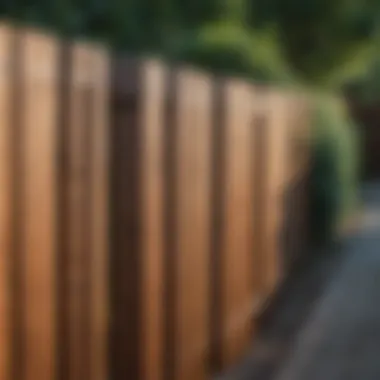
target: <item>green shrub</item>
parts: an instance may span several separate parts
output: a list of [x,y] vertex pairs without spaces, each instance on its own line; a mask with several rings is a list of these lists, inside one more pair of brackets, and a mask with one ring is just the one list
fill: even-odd
[[355,211],[358,205],[358,198],[357,194],[359,177],[359,166],[358,135],[354,124],[350,118],[343,100],[330,97],[317,97],[315,104],[313,127],[313,163],[311,179],[311,200],[312,230],[314,239],[319,242],[333,238],[341,226]]
[[272,30],[264,31],[257,31],[253,32],[244,26],[238,25],[232,22],[216,22],[191,33],[177,41],[171,52],[172,56],[179,61],[189,62],[196,65],[213,71],[222,74],[242,76],[246,78],[252,78],[259,82],[292,83],[293,77],[290,69],[287,64],[280,47],[276,34]]

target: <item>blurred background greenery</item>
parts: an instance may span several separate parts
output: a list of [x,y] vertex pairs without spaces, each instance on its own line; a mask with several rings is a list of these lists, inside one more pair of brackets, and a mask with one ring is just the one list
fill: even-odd
[[190,61],[216,70],[250,76],[258,80],[280,83],[289,81],[336,90],[345,86],[369,87],[368,92],[374,92],[373,77],[379,77],[380,55],[377,48],[380,43],[380,3],[375,0],[222,0],[29,0],[0,0],[0,15],[47,27],[69,36],[83,36],[108,42],[115,48],[132,52],[158,54],[175,59]]
[[33,1],[19,0],[15,2],[1,0],[0,12],[5,17],[30,24],[36,24],[56,31],[65,36],[79,36],[106,42],[116,50],[142,54],[155,54],[172,61],[189,62],[217,73],[240,76],[279,86],[293,86],[300,87],[310,93],[314,110],[313,129],[312,207],[315,216],[313,229],[316,240],[323,241],[333,235],[342,219],[358,206],[357,193],[359,178],[359,136],[344,99],[347,95],[356,102],[372,102],[380,98],[380,2],[376,0],[158,0],[37,0]]

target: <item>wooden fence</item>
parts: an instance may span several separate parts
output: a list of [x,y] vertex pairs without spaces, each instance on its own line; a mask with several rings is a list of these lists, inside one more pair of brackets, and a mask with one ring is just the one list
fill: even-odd
[[107,225],[108,181],[107,175],[108,123],[106,94],[108,57],[101,49],[84,45],[67,47],[54,39],[34,31],[16,30],[3,26],[0,31],[1,81],[1,139],[1,218],[0,303],[1,307],[0,378],[25,380],[78,379],[107,379],[108,303],[108,229]]
[[[159,379],[207,379],[212,372],[219,371],[236,362],[248,348],[255,329],[254,320],[281,283],[305,245],[307,235],[306,210],[308,157],[307,140],[307,118],[305,104],[292,94],[284,95],[271,89],[263,90],[240,81],[215,79],[190,69],[169,68],[155,61],[117,60],[114,75],[112,136],[114,143],[112,167],[113,177],[113,217],[114,245],[112,250],[114,286],[112,337],[114,378]],[[126,352],[131,360],[125,361]]]
[[32,30],[16,30],[6,26],[0,29],[0,187],[0,379],[11,380],[203,380],[237,362],[249,347],[255,332],[255,321],[288,273],[294,260],[302,254],[307,244],[308,117],[306,104],[292,93],[282,93],[270,88],[260,88],[241,81],[217,78],[186,68],[170,67],[156,60],[114,59],[101,47],[87,44],[62,42]]

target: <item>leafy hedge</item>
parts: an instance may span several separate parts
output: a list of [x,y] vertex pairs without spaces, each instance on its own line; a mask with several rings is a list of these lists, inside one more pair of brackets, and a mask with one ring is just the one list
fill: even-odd
[[314,239],[318,242],[333,238],[341,226],[352,214],[358,206],[359,168],[360,164],[359,155],[359,138],[358,133],[343,100],[324,95],[324,97],[317,97],[315,104],[313,128],[313,163],[311,179],[311,200],[312,230]]
[[217,73],[236,76],[241,76],[261,82],[267,82],[279,84],[292,83],[294,79],[290,68],[284,58],[281,46],[276,35],[273,30],[254,32],[233,22],[217,22],[190,33],[184,37],[178,39],[177,43],[172,46],[171,53],[172,57],[177,60],[191,63]]

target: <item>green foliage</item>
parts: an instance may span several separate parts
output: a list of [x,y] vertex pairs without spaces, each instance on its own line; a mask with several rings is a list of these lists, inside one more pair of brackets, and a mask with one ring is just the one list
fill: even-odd
[[316,98],[313,130],[314,134],[313,145],[313,161],[311,191],[311,203],[313,219],[312,230],[316,241],[326,240],[334,236],[340,226],[356,209],[358,200],[357,195],[359,176],[359,162],[358,139],[357,131],[347,112],[343,101],[330,97]]
[[282,83],[287,83],[293,80],[291,71],[284,59],[276,33],[264,31],[253,33],[250,30],[232,22],[222,22],[220,21],[203,28],[187,36],[176,44],[172,52],[173,56],[178,60],[190,62],[218,73],[241,75],[260,81]]
[[365,75],[361,76],[357,80],[350,83],[346,87],[347,92],[357,101],[367,103],[380,100],[380,54],[378,53],[380,46],[377,42],[377,53]]
[[231,70],[260,79],[287,80],[291,77],[299,82],[336,88],[364,72],[373,52],[373,39],[379,19],[380,4],[374,0],[364,2],[360,0],[255,0],[162,0],[151,2],[144,0],[36,0],[32,2],[20,0],[16,2],[0,2],[0,14],[15,17],[20,20],[56,29],[65,34],[91,37],[108,41],[114,47],[130,51],[149,51],[172,52],[174,43],[179,57],[204,64],[213,69]]
[[302,80],[315,85],[329,85],[337,80],[331,80],[331,75],[341,72],[342,66],[350,63],[351,67],[346,77],[341,77],[337,85],[341,85],[342,81],[350,80],[352,74],[351,69],[355,68],[354,76],[363,69],[364,64],[368,64],[369,52],[373,46],[375,34],[379,18],[380,3],[374,1],[364,2],[360,0],[338,0],[334,1],[322,0],[269,0],[253,2],[252,7],[251,24],[255,26],[276,25],[282,42],[286,48],[286,58]]

